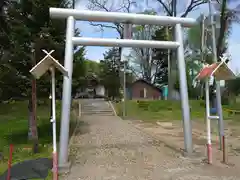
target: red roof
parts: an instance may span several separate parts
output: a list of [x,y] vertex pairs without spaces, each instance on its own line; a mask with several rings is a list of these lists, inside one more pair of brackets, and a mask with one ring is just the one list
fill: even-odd
[[203,79],[207,77],[210,77],[215,69],[218,67],[219,63],[215,63],[209,66],[204,67],[200,72],[197,77],[197,79]]

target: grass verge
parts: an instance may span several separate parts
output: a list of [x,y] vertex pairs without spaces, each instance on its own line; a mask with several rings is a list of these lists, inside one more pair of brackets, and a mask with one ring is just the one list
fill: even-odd
[[[126,101],[126,118],[131,119],[141,120],[148,121],[166,121],[181,120],[182,118],[181,102],[179,101],[174,101],[152,100],[148,100],[140,101],[132,100],[130,101]],[[205,102],[200,100],[190,100],[190,107],[191,119],[198,120],[204,120],[205,118]],[[239,115],[238,114],[234,115],[230,114],[226,111],[223,111],[224,119],[226,120],[230,120],[238,121],[239,117]],[[122,112],[123,106],[122,102],[114,104],[116,111],[119,116],[122,116]],[[239,104],[228,106],[223,106],[223,109],[239,109]]]
[[[12,144],[14,145],[13,158],[13,164],[25,160],[29,159],[33,159],[43,157],[51,157],[52,151],[52,125],[50,122],[50,101],[42,101],[42,103],[37,106],[37,119],[39,142],[39,153],[35,154],[32,153],[32,144],[28,140],[28,105],[27,101],[19,101],[15,102],[11,102],[7,104],[0,104],[0,124],[1,122],[0,131],[0,151],[4,158],[0,162],[0,175],[7,170],[7,164],[9,153],[9,145]],[[60,109],[61,105],[58,101],[56,105],[57,111],[56,110],[57,117],[57,138],[59,137],[60,123]],[[76,122],[76,118],[71,117],[70,132],[72,132]],[[76,107],[75,103],[73,101],[73,107]],[[50,180],[51,176],[50,174],[49,178]]]

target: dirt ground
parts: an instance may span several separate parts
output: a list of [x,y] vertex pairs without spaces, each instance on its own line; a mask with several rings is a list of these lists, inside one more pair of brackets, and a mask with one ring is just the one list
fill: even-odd
[[[220,166],[233,167],[240,168],[240,123],[235,123],[231,121],[225,121],[225,126],[226,148],[226,161],[227,166],[222,163],[222,159],[223,155],[222,151],[218,150],[219,148],[219,141],[217,127],[218,126],[216,121],[212,121],[211,123],[213,154],[213,166]],[[141,121],[132,121],[135,127],[144,131],[154,137],[161,139],[167,146],[180,152],[184,149],[184,138],[182,122],[180,121],[166,122],[148,123]],[[192,121],[192,130],[193,146],[194,150],[203,161],[206,161],[207,157],[206,148],[206,129],[205,122],[199,120],[197,121]]]
[[[163,141],[167,140],[176,146],[183,147],[183,136],[180,123],[173,123],[171,127],[165,123],[165,125],[149,124],[137,121],[122,120],[118,117],[110,116],[98,116],[84,116],[81,121],[78,132],[75,137],[71,146],[71,153],[72,165],[70,173],[61,177],[61,179],[68,180],[201,180],[236,180],[240,179],[240,173],[236,163],[239,158],[235,155],[238,158],[230,165],[225,165],[214,159],[214,165],[210,166],[203,161],[204,156],[204,146],[205,142],[204,138],[197,138],[203,136],[199,130],[194,131],[194,147],[198,152],[203,151],[203,154],[193,158],[186,158],[169,146]],[[195,124],[197,129],[202,125]],[[219,157],[217,155],[213,157]]]
[[[195,154],[192,158],[182,156],[181,150],[184,146],[182,125],[180,121],[176,121],[172,123],[147,123],[135,120],[123,120],[117,116],[83,113],[79,122],[77,128],[70,145],[70,157],[72,164],[71,169],[69,173],[61,176],[61,180],[240,180],[239,162],[240,158],[238,149],[239,143],[237,126],[230,123],[226,125],[226,132],[228,141],[228,164],[221,163],[221,151],[217,151],[217,135],[213,136],[214,141],[213,145],[214,153],[213,165],[208,165],[205,161],[206,158],[205,147],[206,142],[204,129],[205,125],[199,122],[193,122],[193,139]],[[87,111],[90,106],[92,110],[92,101],[82,102],[82,111]],[[101,107],[106,106],[106,102],[99,101],[96,107]]]

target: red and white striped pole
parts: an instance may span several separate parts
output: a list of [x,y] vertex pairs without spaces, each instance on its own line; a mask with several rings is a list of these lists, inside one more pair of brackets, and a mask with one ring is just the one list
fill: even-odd
[[11,178],[11,173],[12,159],[13,150],[13,146],[11,143],[9,153],[8,167],[8,169],[7,180],[10,180]]
[[209,116],[210,118],[210,109],[209,92],[209,78],[206,78],[205,83],[205,90],[206,96],[205,94],[206,108],[206,120],[207,136],[207,152],[208,160],[208,164],[212,164],[212,153],[211,136],[211,129],[210,125],[211,126],[210,120]]
[[56,100],[55,91],[55,71],[54,67],[52,67],[50,68],[52,79],[52,117],[51,121],[52,123],[53,139],[53,180],[58,180],[58,165],[57,148],[56,131],[56,103],[55,98]]

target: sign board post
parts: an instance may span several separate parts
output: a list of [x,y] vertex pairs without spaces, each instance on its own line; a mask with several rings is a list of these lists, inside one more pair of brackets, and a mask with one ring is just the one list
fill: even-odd
[[[196,79],[205,81],[205,91],[206,97],[205,95],[206,107],[206,119],[207,139],[207,147],[208,163],[211,164],[212,164],[212,154],[211,135],[211,124],[210,120],[211,120],[215,119],[219,121],[219,115],[217,116],[211,116],[210,111],[209,89],[209,79],[212,75],[214,77],[216,81],[224,80],[228,80],[236,78],[235,74],[230,70],[225,62],[226,60],[226,58],[221,58],[221,62],[218,62],[211,65],[205,65],[199,73],[196,78]],[[223,132],[220,132],[220,133],[222,137],[220,137],[222,140],[223,160],[224,164],[226,161],[225,156],[226,158],[225,144],[225,140],[224,131],[222,130],[219,130]]]
[[54,58],[50,55],[55,51],[53,50],[49,52],[51,53],[49,53],[45,50],[42,51],[47,55],[39,62],[39,63],[30,70],[30,73],[37,79],[38,79],[49,70],[50,70],[51,74],[51,91],[52,109],[51,107],[52,112],[51,123],[52,123],[53,143],[53,180],[58,180],[58,166],[57,149],[56,130],[56,105],[55,86],[55,68],[57,68],[64,76],[68,76],[67,70]]

